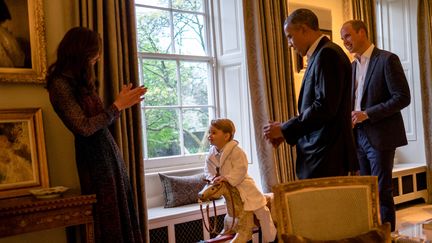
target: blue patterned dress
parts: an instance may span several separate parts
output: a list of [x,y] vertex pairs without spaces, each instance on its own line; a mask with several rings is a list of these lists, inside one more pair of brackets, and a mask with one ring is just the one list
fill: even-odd
[[113,105],[105,109],[96,91],[79,92],[70,85],[71,77],[61,76],[52,80],[48,88],[50,100],[55,111],[69,130],[75,135],[75,150],[77,167],[80,180],[82,194],[96,194],[97,202],[94,208],[95,226],[95,237],[97,243],[138,243],[143,242],[132,197],[132,192],[126,169],[118,147],[108,128],[119,116],[119,110]]

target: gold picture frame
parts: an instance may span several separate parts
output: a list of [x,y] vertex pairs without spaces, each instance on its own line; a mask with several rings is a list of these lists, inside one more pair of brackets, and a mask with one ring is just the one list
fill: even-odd
[[49,181],[48,170],[45,147],[44,134],[41,108],[23,108],[19,109],[0,109],[0,198],[4,198],[22,196],[30,194],[29,190],[44,188],[49,187]]
[[15,83],[45,83],[47,71],[47,62],[45,28],[43,5],[43,0],[0,0],[3,4],[1,11],[6,11],[6,19],[0,19],[0,34],[5,38],[9,38],[10,40],[3,42],[0,39],[0,82]]

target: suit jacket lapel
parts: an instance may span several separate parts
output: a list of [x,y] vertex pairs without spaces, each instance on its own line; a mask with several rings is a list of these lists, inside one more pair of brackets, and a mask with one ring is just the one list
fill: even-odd
[[356,69],[357,63],[358,62],[354,61],[352,63],[352,89],[351,102],[351,106],[352,104],[351,110],[354,110],[355,106],[356,88],[357,88],[356,75]]
[[363,91],[362,93],[364,94],[367,87],[368,87],[369,81],[370,83],[372,73],[375,67],[378,60],[378,49],[375,47],[371,55],[371,57],[369,61],[369,65],[368,66],[367,71],[364,82]]
[[301,112],[303,111],[301,109],[302,105],[304,89],[304,83],[312,72],[311,70],[315,61],[315,57],[319,51],[324,45],[324,44],[328,42],[330,40],[326,37],[323,37],[318,44],[316,48],[311,56],[308,60],[307,67],[305,73],[303,77],[301,88],[299,95],[298,106],[298,111]]
[[301,108],[303,99],[304,87],[305,81],[309,75],[309,71],[311,66],[311,60],[308,60],[308,62],[307,67],[302,80],[301,87],[298,100],[298,111],[301,112]]

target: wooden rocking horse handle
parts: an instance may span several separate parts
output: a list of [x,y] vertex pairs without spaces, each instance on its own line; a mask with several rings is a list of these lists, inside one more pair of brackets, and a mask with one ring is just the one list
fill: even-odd
[[212,200],[213,202],[214,216],[215,220],[212,228],[210,221],[209,208],[209,204],[207,203],[206,208],[208,227],[207,224],[205,222],[204,217],[205,219],[202,207],[202,205],[200,202],[200,209],[203,221],[203,223],[207,231],[211,234],[220,234],[216,232],[217,224],[217,216],[216,205],[215,200]]

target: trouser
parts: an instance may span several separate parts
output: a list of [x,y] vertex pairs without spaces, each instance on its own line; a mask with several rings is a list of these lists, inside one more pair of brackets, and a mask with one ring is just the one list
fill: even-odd
[[272,219],[270,211],[267,207],[268,206],[264,206],[254,211],[255,216],[256,216],[259,221],[264,242],[271,242],[275,240],[277,231]]
[[363,129],[361,128],[357,128],[356,138],[357,146],[357,151],[361,175],[372,175],[378,177],[379,197],[380,201],[381,221],[383,222],[389,222],[391,225],[391,231],[395,230],[396,217],[395,216],[395,207],[393,198],[392,177],[393,164],[395,153],[395,149],[385,150],[378,150],[372,147]]

